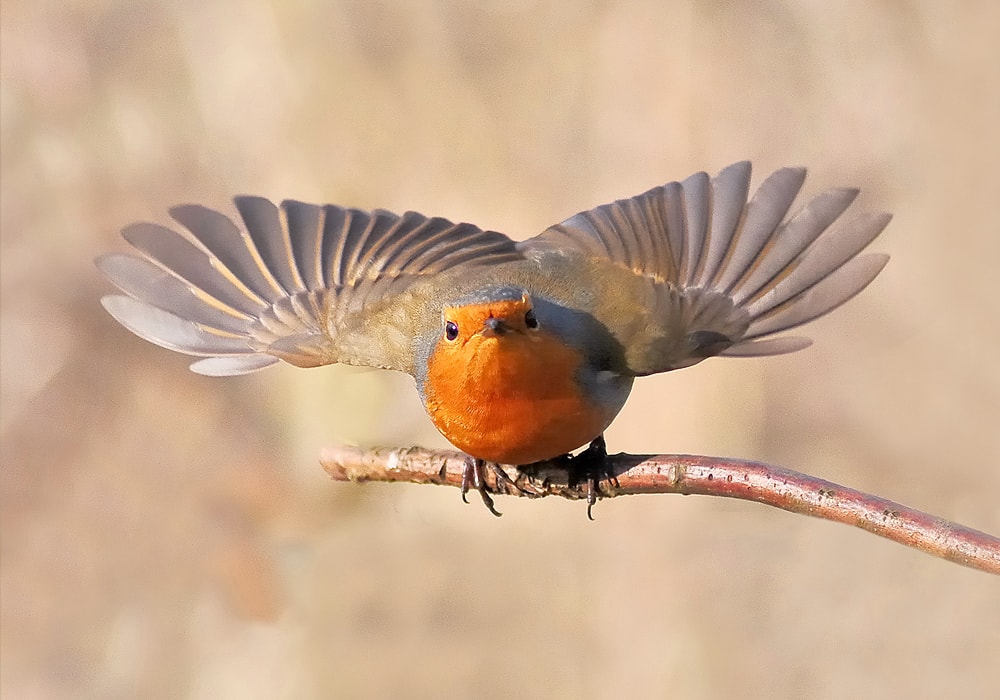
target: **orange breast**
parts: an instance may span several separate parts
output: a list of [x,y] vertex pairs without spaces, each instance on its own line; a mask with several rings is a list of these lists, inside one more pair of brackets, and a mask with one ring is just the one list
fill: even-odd
[[582,356],[547,333],[522,334],[514,333],[499,337],[474,336],[462,345],[438,344],[429,360],[426,382],[423,388],[425,405],[432,420],[441,433],[456,447],[477,458],[505,464],[523,465],[564,454],[587,443],[602,433],[613,417],[588,400],[575,377],[582,361]]

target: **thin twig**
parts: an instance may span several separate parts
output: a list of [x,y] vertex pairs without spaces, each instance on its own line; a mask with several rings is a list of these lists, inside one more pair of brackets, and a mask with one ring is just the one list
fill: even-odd
[[[793,512],[851,525],[944,559],[1000,576],[1000,538],[844,486],[779,467],[751,461],[686,455],[616,455],[608,456],[609,466],[616,479],[601,483],[601,497],[637,494],[699,494],[751,500]],[[334,480],[424,483],[461,487],[466,462],[462,453],[418,448],[365,450],[340,445],[323,450],[320,463]],[[521,469],[505,468],[517,488],[515,495],[534,497],[556,495],[571,499],[586,499],[586,484],[570,483],[566,466],[543,464]],[[487,469],[487,487],[496,491],[496,477]]]

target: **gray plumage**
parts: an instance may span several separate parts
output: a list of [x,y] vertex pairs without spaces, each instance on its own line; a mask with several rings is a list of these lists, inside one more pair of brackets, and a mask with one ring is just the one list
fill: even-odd
[[803,168],[784,168],[766,179],[749,202],[750,163],[732,164],[711,179],[705,172],[578,214],[519,245],[502,234],[411,212],[401,215],[287,201],[278,206],[258,197],[236,197],[242,227],[218,212],[194,205],[175,207],[169,213],[184,229],[180,232],[146,222],[127,227],[122,235],[141,255],[111,254],[97,259],[98,268],[125,294],[104,297],[106,310],[134,333],[163,347],[202,358],[191,369],[209,375],[243,374],[284,360],[302,367],[343,362],[413,371],[418,338],[434,338],[442,307],[463,295],[486,295],[499,284],[517,283],[545,300],[548,308],[586,315],[623,351],[621,371],[637,376],[691,365],[711,355],[750,356],[793,352],[810,343],[797,335],[773,337],[833,310],[866,287],[886,264],[887,255],[860,253],[888,225],[889,214],[848,214],[858,190],[834,188],[815,197],[790,218],[786,217],[806,178]]

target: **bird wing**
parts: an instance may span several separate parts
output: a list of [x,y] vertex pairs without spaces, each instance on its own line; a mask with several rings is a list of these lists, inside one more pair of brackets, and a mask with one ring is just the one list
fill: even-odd
[[621,275],[608,275],[617,285],[598,297],[594,312],[626,349],[628,368],[638,376],[687,366],[712,355],[749,356],[789,353],[810,345],[808,338],[776,335],[828,313],[866,287],[888,262],[887,254],[859,254],[885,227],[892,216],[885,213],[846,213],[859,191],[855,189],[832,189],[819,194],[790,217],[786,217],[805,179],[804,168],[781,168],[765,180],[748,203],[751,163],[740,161],[711,178],[703,172],[573,216],[521,245],[521,250],[531,258],[568,250],[591,262],[631,273],[621,285]]
[[[151,223],[138,223],[125,228],[122,236],[142,255],[112,254],[97,258],[98,268],[125,294],[105,296],[101,303],[120,322],[143,339],[182,353],[205,357],[191,365],[194,371],[210,375],[246,374],[283,360],[298,366],[310,367],[338,362],[412,371],[411,339],[405,329],[381,327],[359,328],[360,309],[404,293],[415,281],[445,271],[524,259],[510,239],[502,234],[411,212],[399,216],[385,210],[365,211],[285,200],[279,207],[264,198],[244,196],[234,199],[243,228],[223,214],[197,205],[173,207],[169,214],[184,227],[183,233]],[[406,325],[406,314],[395,313],[399,324]],[[340,334],[351,334],[350,342],[340,343]]]

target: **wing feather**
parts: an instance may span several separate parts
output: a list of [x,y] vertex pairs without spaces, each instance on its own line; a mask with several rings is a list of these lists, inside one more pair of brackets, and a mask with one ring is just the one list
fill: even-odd
[[686,286],[691,286],[697,274],[705,252],[705,242],[710,212],[710,191],[711,181],[706,173],[698,172],[686,179],[681,186],[684,199],[683,201],[687,244],[685,248],[684,261],[680,278]]
[[268,300],[272,301],[285,295],[305,290],[305,285],[298,271],[292,248],[292,243],[288,228],[283,223],[278,208],[267,199],[251,196],[239,196],[233,200],[239,211],[251,242],[246,245],[252,254],[256,252],[264,272],[269,277],[275,293]]
[[[203,247],[215,262],[216,270],[220,264],[228,272],[227,279],[246,288],[257,303],[263,305],[275,297],[277,291],[273,279],[267,272],[246,236],[229,218],[220,213],[198,205],[182,205],[171,208],[169,212],[172,218],[186,228],[192,238]],[[164,234],[157,234],[163,238],[169,238]]]
[[223,306],[248,315],[255,315],[265,303],[250,290],[242,280],[234,281],[219,271],[205,251],[185,238],[164,227],[147,223],[129,225],[122,232],[123,237],[150,260],[156,261],[161,267]]
[[147,260],[122,254],[107,254],[99,257],[96,261],[97,266],[114,285],[133,298],[152,304],[175,315],[188,319],[204,327],[232,333],[239,333],[251,317],[228,307],[211,305],[191,287],[162,268]]
[[[142,255],[109,255],[97,259],[98,268],[125,294],[104,297],[105,306],[123,325],[147,340],[176,351],[207,357],[191,367],[202,374],[236,375],[265,367],[281,359],[302,367],[341,362],[413,371],[413,354],[407,328],[371,330],[358,320],[357,310],[395,297],[428,276],[469,266],[524,260],[514,243],[503,234],[409,212],[401,217],[385,210],[366,211],[287,200],[279,207],[264,198],[243,196],[234,200],[243,222],[243,228],[218,212],[192,205],[172,208],[171,216],[186,228],[181,234],[156,224],[141,223],[127,227],[122,234]],[[407,324],[406,311],[392,315],[389,322]]]
[[[771,338],[773,334],[801,325],[835,309],[866,287],[886,264],[886,255],[859,255],[890,222],[885,213],[845,214],[859,192],[855,189],[831,189],[815,197],[791,218],[786,218],[805,181],[805,168],[783,168],[768,176],[747,202],[751,171],[749,162],[739,162],[724,169],[712,179],[705,172],[575,215],[521,245],[523,251],[535,257],[569,251],[606,270],[593,276],[606,287],[596,290],[595,314],[624,348],[630,372],[646,374],[687,366],[712,354],[747,356],[792,352],[808,345],[807,338]],[[649,306],[638,325],[627,309]],[[607,271],[612,268],[633,272],[631,280]]]
[[280,211],[284,218],[284,226],[288,230],[294,260],[300,279],[307,290],[316,291],[324,288],[325,281],[323,273],[322,254],[323,234],[322,227],[322,207],[289,199],[281,203]]
[[804,182],[806,172],[804,168],[785,168],[775,172],[765,180],[752,200],[747,206],[743,220],[733,241],[726,266],[713,286],[728,293],[756,259],[775,231],[792,204]]
[[711,182],[710,199],[708,205],[710,213],[710,224],[702,255],[704,262],[700,276],[689,286],[698,287],[708,287],[716,276],[728,250],[747,201],[752,166],[748,160],[734,164],[722,170]]
[[826,191],[814,198],[797,214],[775,232],[765,253],[743,282],[731,294],[737,304],[743,304],[749,297],[760,295],[767,286],[779,281],[778,276],[794,258],[798,256],[844,212],[857,196],[859,190],[843,188]]
[[222,353],[246,353],[252,350],[248,345],[245,339],[237,336],[210,333],[197,324],[142,301],[130,297],[118,295],[108,295],[101,300],[105,308],[120,323],[140,337],[172,350],[193,355],[210,355]]
[[[793,216],[786,218],[804,182],[805,169],[785,167],[768,177],[748,202],[751,164],[740,161],[711,178],[704,172],[578,214],[519,245],[499,233],[412,212],[367,211],[287,200],[279,206],[257,196],[234,199],[243,226],[205,207],[186,205],[169,210],[185,230],[179,232],[147,222],[128,226],[122,234],[141,255],[108,255],[97,259],[98,268],[125,294],[104,297],[107,310],[133,332],[164,347],[205,358],[191,367],[200,373],[226,375],[254,371],[281,359],[303,367],[342,362],[413,371],[413,320],[426,311],[391,304],[421,281],[446,272],[459,280],[467,268],[533,259],[533,265],[559,259],[563,269],[584,271],[573,292],[625,350],[627,369],[637,376],[687,366],[714,354],[749,356],[792,352],[808,345],[808,338],[773,336],[824,315],[863,290],[887,263],[884,254],[860,254],[890,222],[887,213],[849,214],[857,189],[831,189],[812,199]],[[377,307],[391,309],[370,325],[358,310]],[[410,303],[430,305],[425,286],[409,294]],[[566,293],[570,282],[551,282]]]

